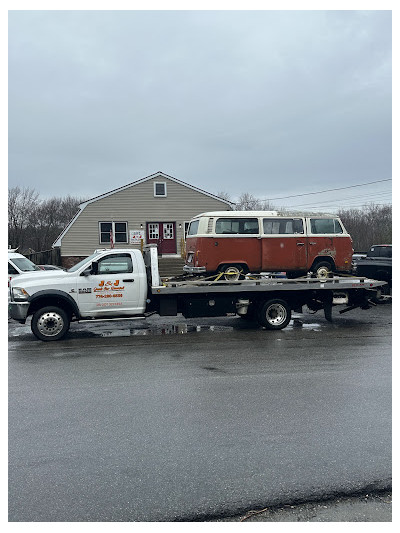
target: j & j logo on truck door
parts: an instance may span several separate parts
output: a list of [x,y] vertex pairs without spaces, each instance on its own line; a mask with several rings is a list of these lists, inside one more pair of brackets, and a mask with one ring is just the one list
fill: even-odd
[[113,283],[112,281],[107,281],[106,283],[103,279],[95,289],[94,287],[94,292],[115,291],[122,291],[124,290],[124,286],[119,286],[119,280],[117,280]]
[[102,280],[97,287],[94,288],[94,292],[96,292],[96,298],[111,298],[122,297],[123,295],[121,291],[124,291],[124,286],[119,286],[119,280],[117,280],[113,283],[112,281],[106,281]]

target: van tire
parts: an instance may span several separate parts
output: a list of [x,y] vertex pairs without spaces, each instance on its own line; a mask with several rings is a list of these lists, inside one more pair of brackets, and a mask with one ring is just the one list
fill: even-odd
[[31,329],[33,334],[39,339],[43,341],[57,341],[64,337],[70,326],[70,319],[67,313],[61,308],[54,306],[47,306],[36,311],[33,315],[31,323]]
[[285,328],[289,323],[291,319],[291,308],[285,300],[279,299],[272,299],[266,301],[260,305],[258,312],[258,321],[260,325],[270,330],[279,330]]
[[247,274],[248,270],[246,266],[242,265],[230,264],[232,265],[223,265],[220,270],[220,272],[223,272],[223,276],[225,280],[230,281],[237,281],[241,279],[244,279],[246,274]]
[[317,278],[324,278],[324,279],[329,277],[333,270],[333,267],[331,263],[327,261],[317,261],[312,268],[312,272],[316,275]]

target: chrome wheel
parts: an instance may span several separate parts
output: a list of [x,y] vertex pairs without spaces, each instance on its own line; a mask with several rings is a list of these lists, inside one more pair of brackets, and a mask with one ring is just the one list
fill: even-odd
[[271,304],[266,311],[266,318],[269,323],[273,326],[279,326],[285,322],[287,318],[287,312],[286,307],[279,303]]
[[49,306],[37,310],[32,317],[31,326],[32,331],[37,338],[44,341],[53,341],[61,339],[65,335],[69,328],[70,324],[70,318],[66,311],[60,308],[53,306]]
[[59,334],[62,330],[64,326],[64,322],[63,317],[59,314],[53,311],[54,312],[48,312],[44,314],[39,318],[37,326],[39,331],[42,335],[49,336],[54,336]]
[[268,329],[277,330],[285,328],[289,323],[291,319],[291,307],[288,302],[282,299],[273,299],[260,304],[258,315],[258,321],[260,324]]

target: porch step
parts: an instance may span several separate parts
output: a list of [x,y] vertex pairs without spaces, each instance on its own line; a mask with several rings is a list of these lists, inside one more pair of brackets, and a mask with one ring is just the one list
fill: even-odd
[[161,277],[169,277],[182,275],[183,273],[184,260],[182,258],[164,257],[159,257],[159,272]]

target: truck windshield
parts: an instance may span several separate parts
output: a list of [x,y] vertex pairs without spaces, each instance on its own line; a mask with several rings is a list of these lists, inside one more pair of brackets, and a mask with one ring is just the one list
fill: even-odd
[[66,271],[69,272],[74,272],[78,270],[85,264],[89,262],[93,259],[98,256],[98,252],[93,253],[93,254],[82,260]]
[[18,268],[20,270],[24,272],[28,272],[32,271],[41,270],[40,268],[31,261],[29,259],[21,257],[22,258],[14,258],[11,260]]

